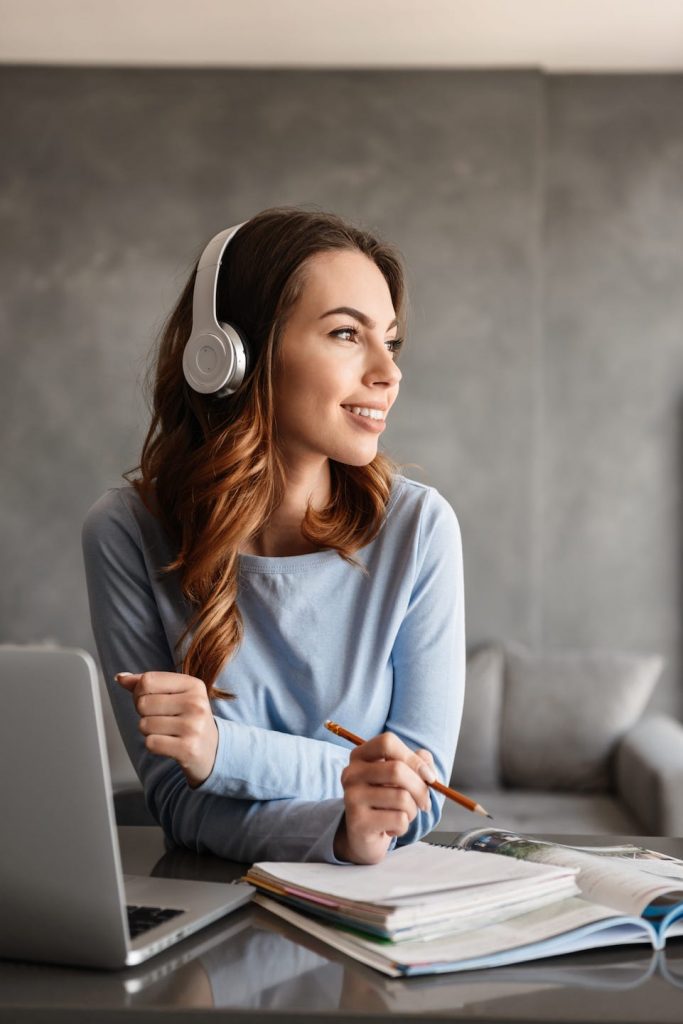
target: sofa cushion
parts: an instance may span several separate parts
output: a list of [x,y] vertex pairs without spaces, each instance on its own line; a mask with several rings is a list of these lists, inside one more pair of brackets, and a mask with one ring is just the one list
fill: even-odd
[[647,833],[640,822],[612,795],[602,793],[590,794],[537,792],[529,790],[500,790],[494,791],[474,790],[466,794],[482,804],[494,818],[490,822],[446,799],[437,831],[459,832],[487,826],[535,835],[558,833],[581,835],[617,834],[634,836]]
[[620,737],[640,718],[663,668],[663,658],[654,655],[644,656],[606,652],[535,653],[520,647],[509,647],[505,655],[501,742],[501,774],[505,785],[548,790],[597,791],[609,789],[611,784],[611,756]]
[[468,654],[463,714],[451,780],[453,787],[463,790],[472,787],[494,788],[499,785],[500,779],[499,753],[504,661],[502,648],[487,644]]

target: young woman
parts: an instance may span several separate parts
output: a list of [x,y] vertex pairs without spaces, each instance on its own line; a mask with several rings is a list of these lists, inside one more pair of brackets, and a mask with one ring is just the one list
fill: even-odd
[[[215,290],[218,319],[237,325],[248,341],[251,362],[241,386],[227,398],[198,394],[183,377],[183,353],[192,328],[195,267],[162,333],[157,357],[152,419],[135,480],[107,492],[89,511],[82,534],[93,631],[118,724],[150,809],[171,841],[241,861],[265,859],[376,863],[393,847],[417,840],[437,824],[443,799],[425,784],[450,775],[462,712],[465,654],[461,540],[455,512],[435,488],[408,479],[377,446],[403,377],[396,361],[405,319],[405,287],[400,258],[392,248],[331,214],[273,207],[242,225],[226,247]],[[325,730],[329,718],[367,739],[355,749]]]

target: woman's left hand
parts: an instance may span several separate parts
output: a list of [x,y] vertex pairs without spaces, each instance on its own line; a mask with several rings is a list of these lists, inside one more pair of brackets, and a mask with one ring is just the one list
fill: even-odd
[[136,674],[124,672],[117,673],[116,681],[131,693],[140,719],[139,727],[145,738],[145,745],[150,752],[175,759],[183,770],[191,787],[199,786],[212,772],[218,745],[218,730],[212,712],[205,684],[200,679],[184,674],[156,671],[147,671]]

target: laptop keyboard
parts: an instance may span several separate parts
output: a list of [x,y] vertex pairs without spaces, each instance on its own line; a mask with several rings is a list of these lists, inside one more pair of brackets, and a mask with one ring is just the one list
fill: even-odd
[[127,905],[129,931],[131,940],[150,929],[164,923],[170,919],[184,912],[183,910],[168,908]]

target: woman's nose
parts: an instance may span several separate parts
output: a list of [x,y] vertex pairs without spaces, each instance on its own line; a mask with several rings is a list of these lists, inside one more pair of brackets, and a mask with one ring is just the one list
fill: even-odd
[[402,378],[402,373],[395,361],[394,355],[385,348],[383,355],[379,355],[372,359],[368,368],[369,374],[376,383],[384,382],[393,386],[397,386],[400,382]]

